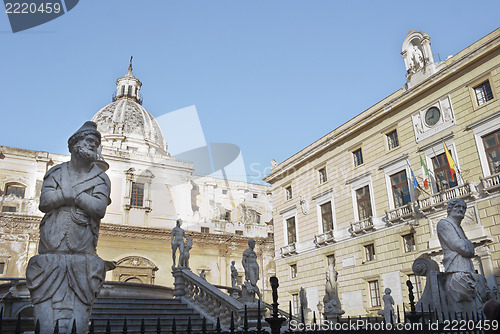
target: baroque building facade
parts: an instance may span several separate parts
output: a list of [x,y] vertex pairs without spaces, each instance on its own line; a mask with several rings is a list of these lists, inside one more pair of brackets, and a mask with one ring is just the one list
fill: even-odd
[[381,308],[384,288],[390,288],[396,304],[408,303],[407,279],[413,282],[418,300],[426,279],[415,275],[412,269],[413,261],[420,256],[431,258],[441,264],[442,252],[436,233],[436,223],[446,216],[446,203],[453,198],[463,198],[468,206],[465,219],[462,225],[468,237],[475,245],[474,265],[477,271],[484,274],[492,291],[497,292],[500,278],[500,28],[444,61],[437,62],[433,59],[429,35],[411,30],[404,41],[401,53],[405,64],[407,81],[405,86],[276,166],[264,180],[272,185],[276,275],[280,278],[280,300],[291,300],[298,313],[300,287],[304,288],[307,294],[309,309],[321,312],[325,286],[325,274],[329,263],[334,263],[338,274],[337,283],[342,309],[349,315],[376,315]]
[[[131,65],[127,74],[117,80],[112,102],[97,112],[92,118],[102,135],[102,158],[99,162],[106,169],[111,182],[111,201],[101,225],[97,251],[101,258],[116,262],[116,269],[107,273],[106,280],[162,285],[173,287],[173,278],[171,274],[172,258],[170,241],[172,228],[176,225],[177,217],[183,220],[182,228],[192,237],[194,243],[190,253],[190,269],[199,274],[204,268],[208,282],[231,287],[230,263],[234,260],[241,280],[244,275],[241,259],[243,251],[248,247],[248,238],[254,238],[261,271],[260,288],[266,299],[270,300],[269,276],[274,274],[272,227],[269,186],[218,178],[208,175],[196,175],[194,163],[179,161],[168,153],[167,143],[160,127],[154,117],[142,106],[141,83],[133,74]],[[38,210],[39,198],[44,175],[50,167],[68,160],[70,156],[10,147],[0,146],[0,277],[24,277],[28,259],[37,253],[39,235],[38,231],[42,213]]]

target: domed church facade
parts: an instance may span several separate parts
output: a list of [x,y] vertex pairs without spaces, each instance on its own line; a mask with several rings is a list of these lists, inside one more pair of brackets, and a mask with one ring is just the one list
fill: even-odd
[[[249,239],[254,238],[257,243],[256,249],[262,274],[259,287],[264,293],[265,300],[270,300],[269,276],[274,275],[272,210],[270,204],[270,190],[268,186],[195,174],[195,165],[191,162],[181,161],[169,154],[167,142],[156,119],[142,106],[141,83],[134,75],[130,64],[127,74],[117,80],[112,102],[101,109],[92,118],[102,135],[100,158],[97,164],[105,169],[111,181],[111,202],[102,221],[97,251],[102,259],[116,262],[116,269],[107,272],[106,280],[161,285],[173,287],[173,279],[171,274],[172,258],[170,242],[171,232],[178,217],[184,221],[182,227],[193,239],[190,261],[190,268],[195,274],[205,270],[206,278],[212,284],[231,286],[230,262],[235,261],[240,277],[244,274],[241,257]],[[24,277],[28,259],[37,253],[39,223],[43,215],[38,209],[41,186],[45,172],[52,166],[69,160],[69,156],[10,147],[0,146],[0,240],[0,277]]]

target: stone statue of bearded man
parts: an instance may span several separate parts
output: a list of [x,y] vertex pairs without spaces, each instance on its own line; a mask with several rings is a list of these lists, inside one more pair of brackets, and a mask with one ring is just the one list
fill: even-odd
[[40,224],[39,254],[30,259],[26,273],[27,284],[34,305],[35,319],[39,319],[41,333],[52,333],[57,320],[61,333],[69,333],[74,321],[77,333],[87,333],[87,327],[93,303],[104,282],[106,269],[105,262],[96,255],[96,249],[100,223],[110,202],[110,182],[108,176],[94,162],[97,157],[97,149],[100,145],[101,137],[94,122],[88,121],[68,139],[68,145],[71,156],[70,161],[54,166],[45,175],[41,192],[39,209],[45,214]]

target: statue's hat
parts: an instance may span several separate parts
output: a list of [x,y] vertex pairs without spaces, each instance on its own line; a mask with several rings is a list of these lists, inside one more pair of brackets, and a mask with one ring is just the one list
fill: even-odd
[[80,134],[92,134],[96,136],[99,140],[100,142],[101,138],[101,134],[97,129],[97,125],[95,122],[91,121],[87,121],[68,139],[68,143],[70,143],[74,137],[75,137]]

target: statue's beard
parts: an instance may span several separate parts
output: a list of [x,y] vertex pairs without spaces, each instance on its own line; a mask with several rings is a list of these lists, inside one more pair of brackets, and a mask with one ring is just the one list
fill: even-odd
[[91,163],[96,160],[97,153],[91,150],[85,148],[79,145],[76,145],[75,148],[75,153],[78,158],[81,159],[87,163]]

